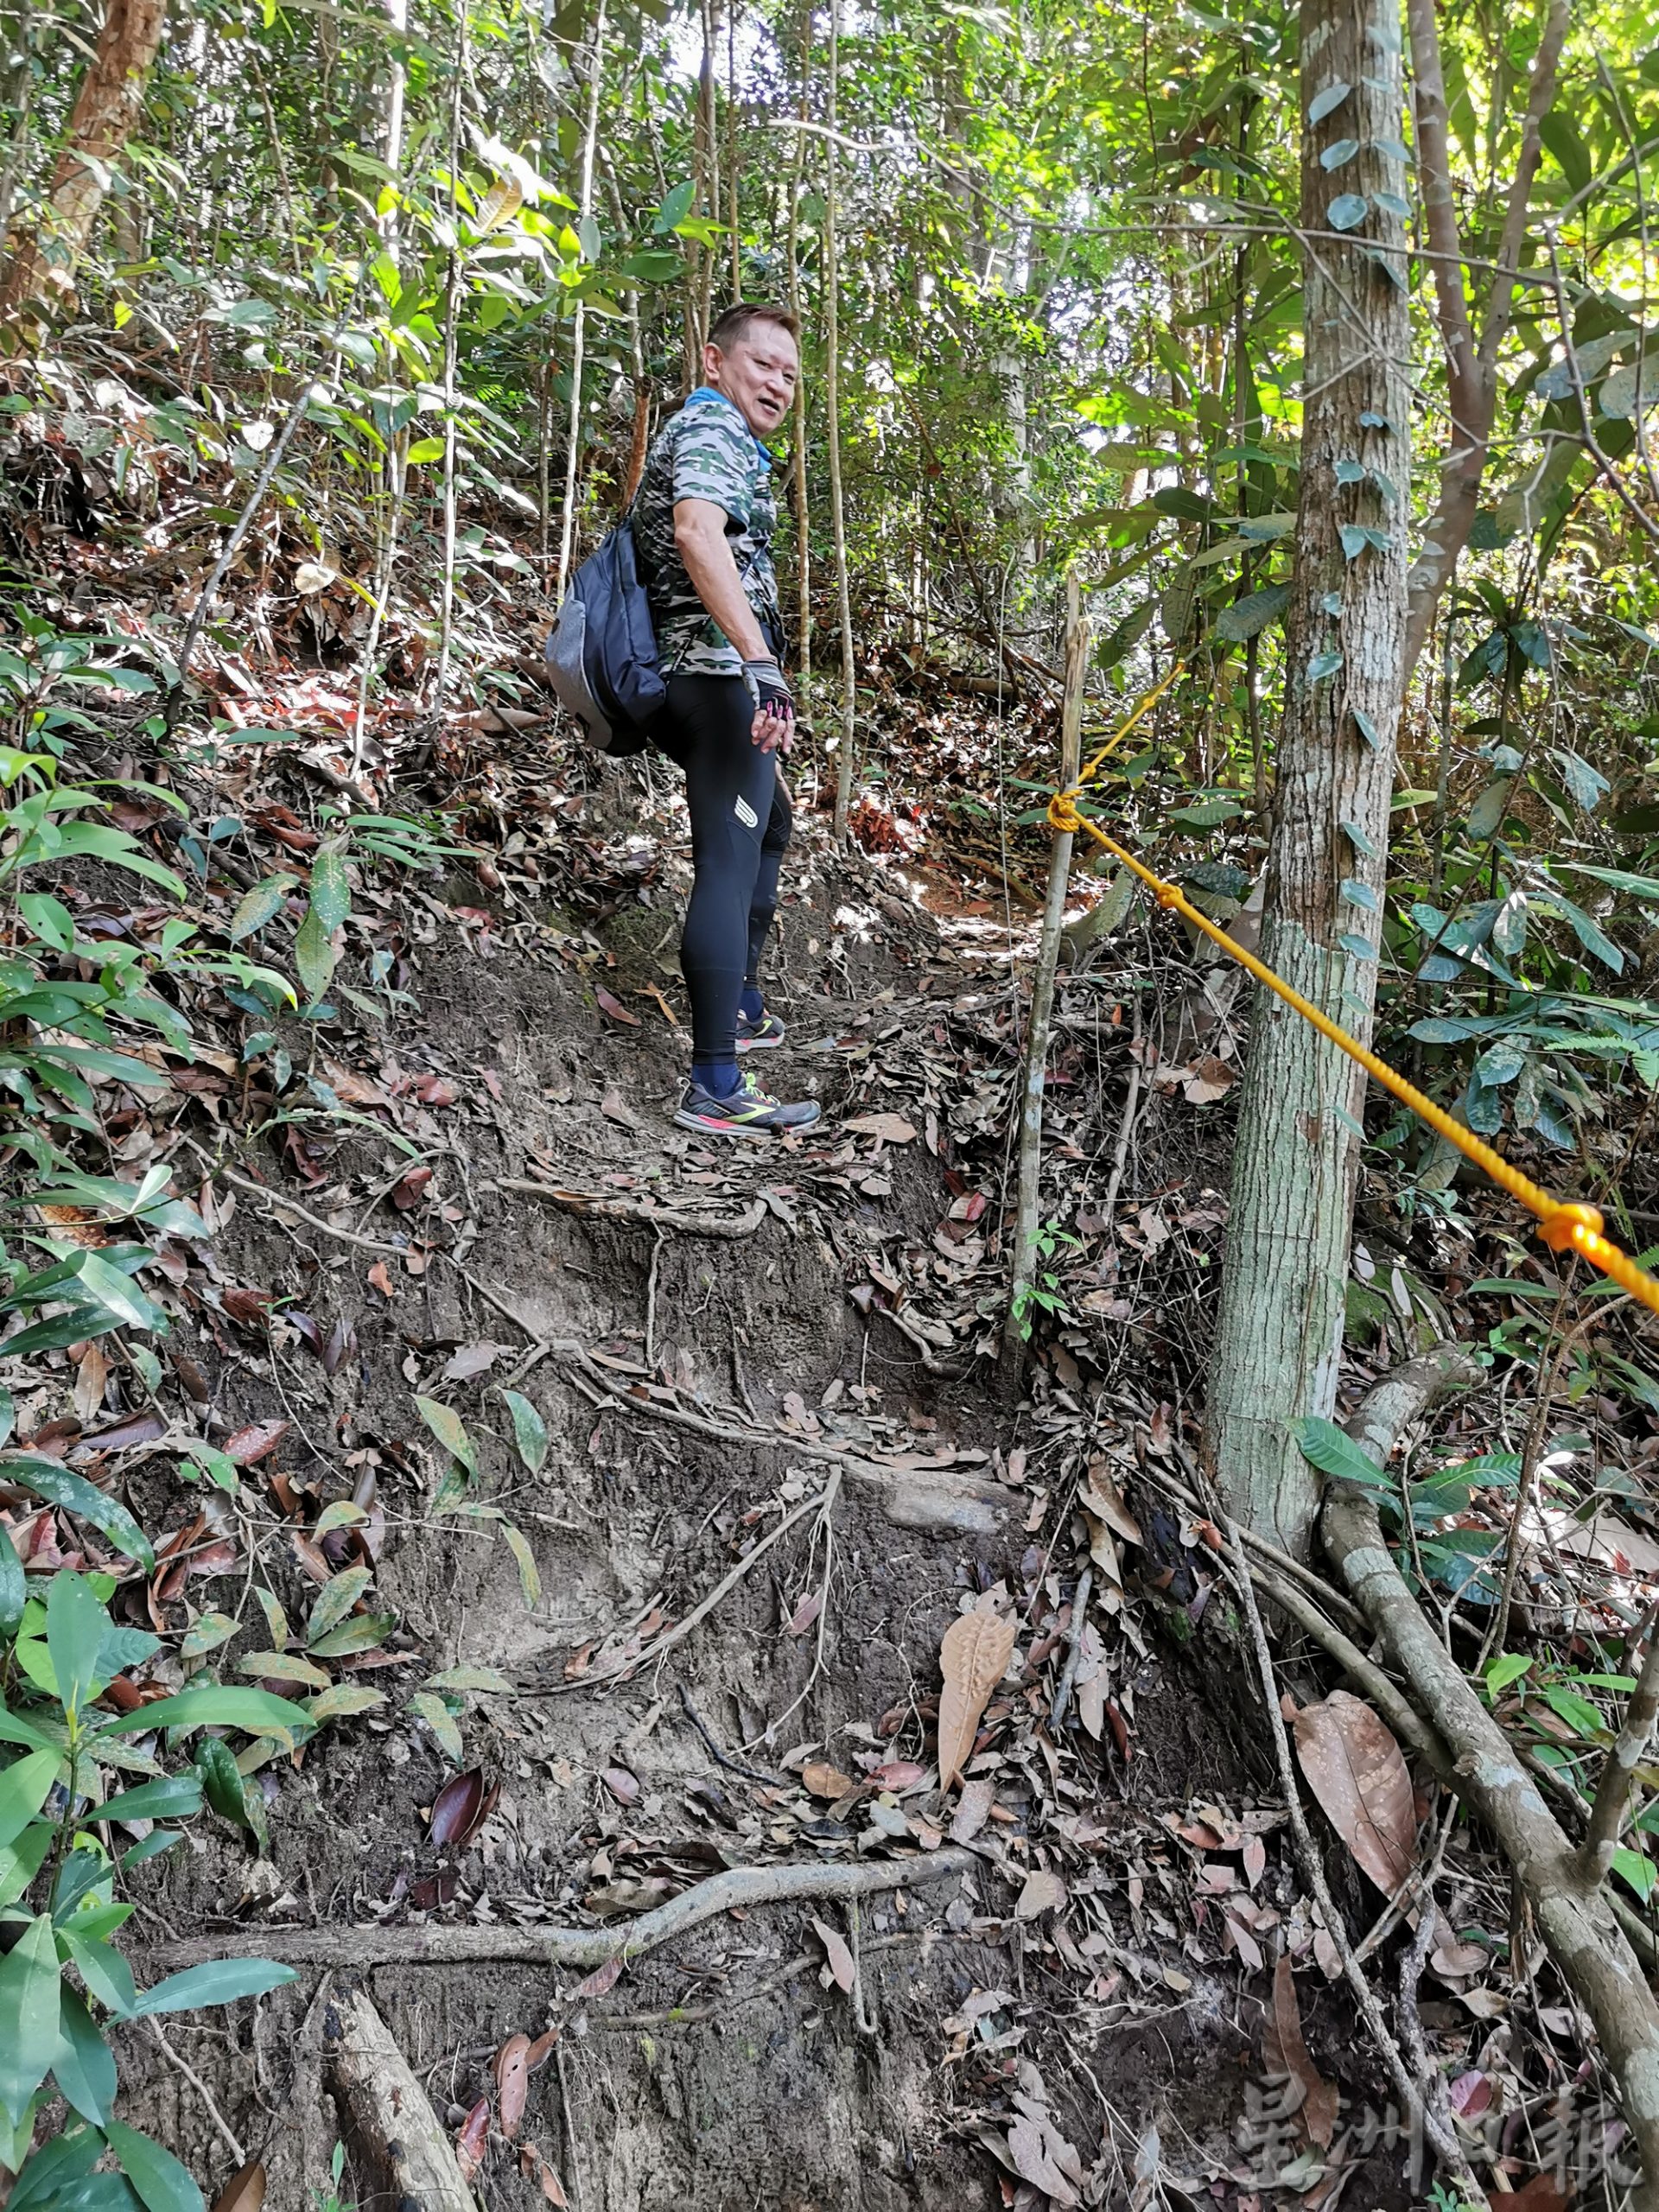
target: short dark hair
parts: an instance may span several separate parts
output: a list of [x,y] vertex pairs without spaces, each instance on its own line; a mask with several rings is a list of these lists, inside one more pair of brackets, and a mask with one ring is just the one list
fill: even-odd
[[720,314],[709,331],[707,342],[723,353],[728,352],[744,337],[753,324],[759,322],[772,324],[785,331],[799,343],[799,324],[797,317],[784,307],[761,303],[737,302]]

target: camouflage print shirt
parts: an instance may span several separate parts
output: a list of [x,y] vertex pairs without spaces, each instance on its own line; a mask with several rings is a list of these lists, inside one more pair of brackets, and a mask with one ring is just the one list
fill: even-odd
[[659,434],[648,455],[632,512],[635,539],[657,632],[661,663],[667,673],[740,675],[743,659],[702,606],[674,541],[674,505],[679,499],[703,499],[725,510],[727,537],[746,595],[763,630],[781,637],[777,583],[770,550],[778,520],[770,453],[755,439],[739,409],[721,394],[706,386],[696,389]]

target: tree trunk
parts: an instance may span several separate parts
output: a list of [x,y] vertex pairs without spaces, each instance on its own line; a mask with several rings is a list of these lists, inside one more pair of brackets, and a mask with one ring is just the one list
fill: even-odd
[[[583,426],[582,385],[585,361],[585,302],[579,296],[575,304],[571,351],[571,377],[564,490],[556,598],[563,599],[575,537],[575,515],[582,435]],[[579,224],[584,230],[592,214],[594,165],[597,137],[599,105],[607,35],[606,0],[600,0],[594,21],[579,184]]]
[[[1019,1146],[1016,1215],[1014,1236],[1009,1303],[1004,1323],[1003,1379],[1009,1395],[1014,1395],[1024,1366],[1024,1347],[1031,1331],[1030,1294],[1038,1272],[1046,1073],[1052,1008],[1063,931],[1073,841],[1071,832],[1054,830],[1051,838],[1051,863],[1045,912],[1033,975],[1027,1033]],[[1074,571],[1066,575],[1065,685],[1062,716],[1059,787],[1065,791],[1076,783],[1081,765],[1081,740],[1090,632]]]
[[74,273],[104,198],[107,166],[118,159],[142,112],[147,79],[159,50],[164,28],[165,0],[110,0],[99,43],[81,83],[41,225],[33,237],[20,243],[10,258],[1,305],[8,319],[36,321],[29,310],[73,290]]
[[826,362],[825,406],[832,532],[836,574],[842,666],[842,712],[837,743],[834,830],[839,839],[846,835],[852,791],[856,715],[855,658],[851,618],[843,498],[839,417],[837,149],[840,0],[830,0],[823,276]]
[[[806,461],[807,414],[804,376],[798,378],[792,404],[791,458],[795,512],[798,689],[804,709],[810,716],[811,675],[810,511]],[[804,179],[807,133],[804,127],[797,130],[788,211],[786,248],[789,308],[798,325],[803,322],[799,256],[799,205]],[[802,9],[798,119],[804,127],[808,118],[808,87],[813,42],[813,15],[810,0],[804,0]]]
[[[1402,95],[1397,10],[1387,0],[1302,0],[1302,111],[1334,83],[1353,87],[1319,124],[1305,125],[1301,174],[1305,279],[1305,401],[1296,550],[1262,955],[1309,999],[1364,1039],[1370,1031],[1405,626],[1406,508],[1410,474],[1403,164],[1385,146],[1400,143]],[[1233,1516],[1298,1555],[1306,1554],[1318,1502],[1317,1478],[1300,1453],[1289,1425],[1298,1416],[1331,1413],[1338,1375],[1363,1076],[1287,1006],[1258,991],[1241,1113],[1206,1440],[1207,1455]],[[1363,218],[1338,242],[1330,208],[1340,195],[1364,195]],[[1360,150],[1327,172],[1320,154],[1343,139],[1357,139]]]

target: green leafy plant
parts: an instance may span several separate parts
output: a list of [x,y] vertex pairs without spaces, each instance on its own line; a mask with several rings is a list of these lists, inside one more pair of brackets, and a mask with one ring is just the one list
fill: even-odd
[[1083,1249],[1080,1240],[1062,1230],[1050,1221],[1033,1240],[1031,1253],[1032,1270],[1029,1278],[1016,1282],[1011,1310],[1013,1321],[1022,1340],[1029,1340],[1039,1314],[1062,1321],[1072,1319],[1058,1272],[1046,1264],[1058,1252]]
[[[16,2176],[10,2202],[22,2211],[71,2203],[108,2212],[200,2212],[203,2198],[188,2171],[167,2149],[115,2118],[118,2076],[109,2031],[120,2023],[256,1996],[292,1979],[292,1970],[265,1961],[209,1961],[139,1992],[126,1959],[111,1940],[136,1908],[115,1894],[123,1877],[182,1841],[179,1828],[162,1825],[123,1850],[106,1841],[111,1822],[169,1822],[200,1813],[205,1791],[199,1770],[168,1771],[129,1738],[157,1732],[168,1743],[220,1725],[289,1736],[293,1709],[263,1690],[195,1685],[128,1713],[105,1713],[98,1704],[114,1677],[151,1656],[159,1639],[111,1620],[111,1577],[60,1570],[40,1593],[26,1592],[15,1550],[0,1536],[0,1743],[15,1754],[0,1771],[0,1924],[9,1945],[0,1959],[0,2165]],[[68,2126],[36,2151],[31,2145],[49,2082],[74,2115]],[[149,1559],[149,1545],[118,1508],[105,1531],[133,1557]],[[16,1455],[0,1461],[0,1478],[41,1488],[41,1465]],[[147,1778],[105,1795],[105,1776],[125,1770]],[[107,2152],[119,2171],[92,2176]]]

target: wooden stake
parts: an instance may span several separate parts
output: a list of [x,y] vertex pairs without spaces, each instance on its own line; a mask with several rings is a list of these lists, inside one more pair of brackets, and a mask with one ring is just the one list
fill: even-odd
[[[1057,831],[1052,835],[1047,895],[1033,983],[1020,1133],[1018,1193],[1009,1303],[1004,1337],[1004,1379],[1012,1388],[1023,1368],[1025,1338],[1020,1319],[1034,1275],[1039,1217],[1044,1090],[1050,1020],[1063,924],[1073,840],[1070,834]],[[1075,575],[1068,570],[1066,581],[1067,626],[1059,782],[1064,788],[1074,783],[1080,767],[1082,718],[1090,632]]]

